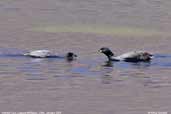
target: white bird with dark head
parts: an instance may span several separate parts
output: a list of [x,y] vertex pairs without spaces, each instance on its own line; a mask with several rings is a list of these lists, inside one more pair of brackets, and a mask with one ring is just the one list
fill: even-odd
[[153,55],[147,52],[143,51],[134,51],[125,53],[119,56],[114,56],[113,52],[108,48],[106,47],[104,47],[102,48],[98,51],[106,55],[107,56],[109,61],[119,61],[134,62],[149,62],[153,57]]

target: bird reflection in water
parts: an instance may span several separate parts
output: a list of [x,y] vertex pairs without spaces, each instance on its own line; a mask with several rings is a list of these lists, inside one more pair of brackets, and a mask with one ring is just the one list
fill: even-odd
[[[107,84],[111,84],[113,76],[114,73],[111,73],[114,71],[114,67],[116,68],[115,71],[116,69],[115,73],[116,71],[117,73],[117,68],[125,68],[129,70],[126,70],[126,74],[124,70],[122,70],[124,71],[120,73],[122,74],[119,73],[120,76],[127,75],[127,76],[136,77],[137,74],[140,74],[138,73],[137,72],[140,72],[141,75],[143,70],[144,71],[151,66],[151,62],[142,62],[132,63],[122,62],[118,64],[118,61],[115,65],[115,62],[110,61],[106,61],[105,64],[101,65],[102,81],[102,83]],[[133,71],[128,69],[135,69],[136,72],[134,72],[131,72]],[[118,79],[117,80],[118,82]]]
[[131,67],[130,65],[131,68],[141,69],[145,69],[151,66],[151,62],[137,62],[135,63],[131,63]]
[[113,64],[113,62],[111,61],[106,61],[104,65],[101,66],[102,78],[102,83],[105,84],[111,84],[112,78]]

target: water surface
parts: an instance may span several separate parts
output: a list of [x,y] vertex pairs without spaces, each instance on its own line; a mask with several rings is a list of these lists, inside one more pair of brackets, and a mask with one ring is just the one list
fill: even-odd
[[[171,2],[167,0],[107,0],[103,1],[91,0],[5,0],[1,0],[0,3],[0,111],[46,111],[44,112],[60,111],[64,114],[147,114],[147,112],[171,112],[171,91],[171,54],[170,37],[171,23],[170,18]],[[118,62],[112,63],[106,62],[107,58],[102,54],[97,53],[97,50],[104,46],[109,47],[117,55],[130,51],[137,50],[145,50],[154,54],[155,58],[149,63],[134,63]],[[64,59],[55,58],[45,59],[38,59],[22,56],[22,54],[30,50],[35,50],[37,49],[48,49],[60,55],[70,51],[75,52],[80,57],[75,61],[69,62]]]

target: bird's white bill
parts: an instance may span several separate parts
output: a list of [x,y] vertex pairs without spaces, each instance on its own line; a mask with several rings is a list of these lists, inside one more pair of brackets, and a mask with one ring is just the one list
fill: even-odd
[[102,50],[98,50],[99,53],[102,53]]

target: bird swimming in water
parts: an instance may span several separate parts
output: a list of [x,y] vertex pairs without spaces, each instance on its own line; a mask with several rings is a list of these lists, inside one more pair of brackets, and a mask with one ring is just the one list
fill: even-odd
[[103,47],[98,51],[106,55],[107,56],[109,61],[119,61],[134,62],[149,62],[153,57],[153,55],[147,52],[143,51],[134,51],[125,53],[119,56],[114,56],[113,52],[108,48],[107,47]]
[[24,56],[27,56],[35,58],[56,58],[54,57],[59,58],[66,58],[68,60],[73,60],[78,56],[72,52],[68,52],[64,57],[56,55],[54,55],[51,51],[47,50],[33,50],[35,51],[31,51],[24,54]]

